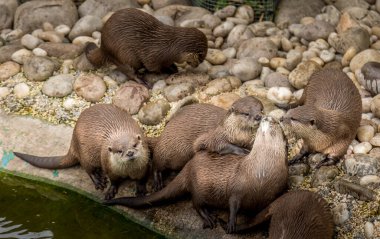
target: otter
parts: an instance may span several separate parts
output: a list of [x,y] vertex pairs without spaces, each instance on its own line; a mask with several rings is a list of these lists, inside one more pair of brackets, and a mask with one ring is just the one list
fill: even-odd
[[236,217],[239,210],[250,212],[263,209],[279,196],[287,186],[288,167],[286,161],[287,153],[286,144],[282,129],[279,124],[269,117],[264,117],[261,122],[256,134],[255,141],[249,154],[245,156],[232,154],[222,155],[204,151],[197,152],[191,161],[190,160],[176,177],[164,188],[160,191],[156,192],[144,197],[128,197],[118,198],[104,202],[106,205],[123,205],[134,208],[147,207],[169,201],[186,194],[191,194],[193,205],[195,209],[203,221],[205,228],[212,228],[216,227],[216,218],[209,213],[210,207],[221,208],[229,208],[229,217],[227,233],[231,233],[235,231],[236,221]]
[[76,123],[73,133],[70,147],[66,155],[62,156],[46,157],[41,157],[15,152],[15,155],[33,165],[41,168],[54,169],[61,169],[70,167],[79,163],[85,170],[94,184],[96,189],[104,190],[107,185],[107,175],[111,184],[105,195],[105,199],[112,199],[117,193],[119,185],[123,179],[128,177],[136,181],[136,194],[139,195],[145,194],[145,184],[147,179],[149,164],[149,150],[143,132],[135,121],[127,112],[122,110],[111,104],[96,104],[84,110],[80,115]]
[[337,163],[340,157],[344,155],[355,136],[357,130],[360,125],[362,108],[361,97],[357,88],[348,76],[340,70],[336,69],[322,69],[312,74],[299,102],[299,106],[288,111],[282,119],[284,126],[286,127],[297,136],[303,139],[304,144],[299,155],[298,155],[290,161],[291,164],[296,162],[304,156],[311,153],[318,152],[327,156],[317,166],[318,168],[324,165],[331,165]]
[[[156,192],[163,188],[162,172],[169,170],[177,171],[181,170],[184,166],[193,156],[196,151],[205,150],[222,154],[226,154],[230,153],[239,155],[248,153],[253,143],[254,134],[257,129],[262,116],[263,107],[260,101],[250,95],[234,102],[228,111],[216,106],[209,104],[194,104],[185,106],[175,113],[167,125],[159,138],[150,138],[151,143],[153,155],[152,165],[154,178],[153,187]],[[195,144],[195,150],[192,145]],[[198,136],[201,139],[197,140]]]
[[99,67],[104,64],[111,62],[115,64],[119,69],[131,79],[139,83],[148,84],[135,74],[135,70],[143,68],[151,72],[164,73],[173,73],[177,72],[177,66],[173,63],[187,63],[196,68],[206,57],[208,45],[206,36],[199,30],[195,28],[186,28],[169,26],[162,23],[154,17],[149,14],[137,9],[131,8],[126,8],[117,11],[106,21],[101,32],[101,44],[99,49],[94,43],[88,43],[85,49],[85,53],[88,59],[95,67]]
[[[270,220],[269,233],[269,239],[287,238],[298,239],[332,239],[334,234],[334,223],[332,214],[327,202],[322,197],[315,193],[304,190],[297,190],[295,191],[291,191],[284,194],[255,216],[252,222],[236,226],[236,232],[242,232],[255,227],[265,222]],[[224,221],[220,220],[219,221],[222,227],[227,231],[227,225]]]

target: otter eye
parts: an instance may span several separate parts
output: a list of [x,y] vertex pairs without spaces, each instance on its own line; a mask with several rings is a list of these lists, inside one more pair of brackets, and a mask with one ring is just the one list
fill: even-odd
[[241,114],[247,117],[251,115],[248,113],[243,113]]
[[137,137],[137,140],[141,140],[141,136],[139,134]]
[[136,142],[133,146],[135,149],[137,147],[137,143]]
[[110,147],[108,147],[108,151],[111,152],[112,152],[112,148]]
[[124,151],[121,150],[117,151],[117,153],[122,154],[123,152]]

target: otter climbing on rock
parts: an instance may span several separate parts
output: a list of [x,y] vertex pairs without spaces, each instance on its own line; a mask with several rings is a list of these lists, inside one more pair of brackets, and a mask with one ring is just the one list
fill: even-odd
[[105,199],[111,199],[116,195],[119,185],[124,178],[130,178],[136,181],[136,191],[137,195],[145,194],[145,185],[149,164],[149,150],[143,133],[139,126],[129,114],[113,105],[109,104],[96,104],[83,111],[79,117],[75,126],[73,133],[70,147],[67,154],[63,156],[43,157],[36,156],[15,152],[15,155],[33,165],[41,168],[54,169],[61,169],[70,167],[79,163],[87,172],[94,184],[96,189],[104,190],[107,185],[107,175],[111,182],[111,185],[105,194]]
[[153,16],[140,10],[132,8],[126,8],[117,11],[110,17],[104,25],[102,30],[100,49],[93,43],[89,43],[86,47],[85,52],[88,59],[94,66],[99,67],[107,63],[112,62],[125,74],[130,78],[140,83],[146,83],[137,76],[134,71],[144,68],[151,72],[159,72],[172,73],[177,72],[177,68],[174,63],[187,63],[196,68],[205,58],[207,53],[207,38],[201,31],[195,28],[176,27],[163,24]]
[[209,210],[211,207],[220,208],[229,208],[228,234],[235,231],[237,213],[240,211],[259,211],[264,208],[277,198],[287,186],[288,167],[286,162],[287,152],[285,139],[281,127],[271,117],[267,118],[263,118],[259,127],[251,152],[247,156],[231,155],[233,154],[223,155],[217,154],[204,151],[196,153],[193,159],[189,161],[178,175],[162,190],[143,197],[129,197],[119,198],[107,201],[105,204],[110,205],[123,205],[134,208],[147,207],[174,200],[179,197],[186,194],[191,194],[194,208],[202,219],[204,223],[204,227],[212,228],[216,227],[216,219],[210,214]]
[[[154,140],[152,167],[154,176],[154,190],[157,191],[163,188],[162,172],[169,170],[180,171],[193,156],[195,151],[204,150],[224,154],[245,154],[249,152],[254,138],[254,134],[260,122],[263,108],[261,102],[252,96],[248,96],[240,99],[234,102],[229,111],[210,104],[196,104],[188,105],[180,109],[170,120],[159,138],[151,138],[150,141]],[[195,150],[192,146],[196,142]],[[197,140],[200,135],[201,139]]]
[[358,90],[349,77],[343,71],[336,69],[323,69],[316,72],[310,77],[309,82],[305,88],[298,107],[291,109],[284,115],[283,120],[284,125],[297,136],[304,140],[304,144],[299,155],[294,158],[292,162],[299,160],[303,156],[309,153],[319,152],[327,156],[317,167],[324,165],[330,165],[336,163],[340,157],[344,155],[355,136],[361,120],[362,107],[361,98]]

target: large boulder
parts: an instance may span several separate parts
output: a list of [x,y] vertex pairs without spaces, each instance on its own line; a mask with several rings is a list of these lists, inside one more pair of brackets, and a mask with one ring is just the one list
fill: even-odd
[[12,26],[13,20],[15,12],[18,6],[18,1],[16,0],[0,0],[0,30],[13,27]]

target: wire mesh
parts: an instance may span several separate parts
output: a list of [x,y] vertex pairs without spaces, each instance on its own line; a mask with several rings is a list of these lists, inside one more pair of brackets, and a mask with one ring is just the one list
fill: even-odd
[[276,7],[278,0],[192,0],[192,5],[205,8],[212,12],[214,12],[225,7],[229,5],[241,6],[242,5],[247,5],[251,6],[254,11],[254,22],[263,20],[268,21],[272,21],[274,17]]

